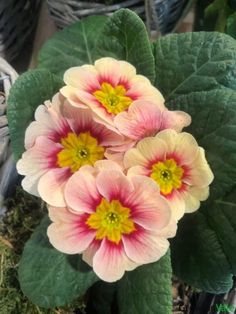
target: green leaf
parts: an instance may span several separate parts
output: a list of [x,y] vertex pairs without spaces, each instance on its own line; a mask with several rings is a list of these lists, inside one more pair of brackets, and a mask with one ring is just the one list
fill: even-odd
[[141,19],[132,11],[127,9],[121,9],[113,14],[111,18],[107,21],[103,30],[97,42],[97,46],[96,48],[100,57],[108,56],[127,61],[134,65],[136,68],[138,73],[148,77],[153,82],[155,78],[154,58],[152,53],[152,49],[145,26]]
[[197,138],[199,145],[205,149],[207,159],[213,171],[215,177],[210,189],[210,197],[206,202],[202,202],[200,210],[193,214],[186,214],[179,223],[177,235],[172,241],[171,248],[173,267],[174,273],[188,283],[202,290],[214,293],[226,292],[232,285],[232,276],[236,274],[235,264],[236,260],[236,227],[234,223],[236,219],[236,193],[231,193],[235,190],[236,174],[236,74],[235,70],[236,62],[236,45],[234,40],[226,35],[215,33],[192,33],[188,34],[167,36],[157,41],[155,50],[157,77],[156,84],[162,91],[167,99],[166,104],[169,109],[187,111],[192,117],[192,123],[187,130]]
[[228,87],[236,90],[236,75],[235,71],[236,63],[236,41],[229,36],[219,33],[200,32],[198,33],[174,34],[160,38],[156,43],[154,49],[154,54],[156,62],[156,79],[155,84],[162,92],[166,98],[166,100],[173,99],[180,95],[185,95],[194,92],[208,91],[214,89]]
[[71,256],[61,253],[53,248],[49,242],[46,233],[47,228],[50,223],[49,219],[46,216],[42,221],[40,225],[35,231],[30,239],[26,244],[21,259],[18,272],[20,285],[23,292],[34,304],[47,308],[49,308],[64,305],[69,303],[76,298],[83,295],[92,284],[98,280],[98,279],[91,269],[82,271],[81,266],[82,263],[79,255]]
[[169,251],[165,256],[161,258],[158,262],[141,266],[131,272],[127,272],[123,278],[118,283],[118,298],[119,314],[151,314],[155,313],[162,314],[172,314],[171,274],[172,276]]
[[227,34],[231,36],[235,39],[236,39],[236,11],[235,13],[229,16],[227,20],[226,31]]
[[232,287],[233,283],[232,276],[236,274],[236,242],[236,206],[235,199],[233,203],[218,200],[197,212],[193,214],[184,216],[179,223],[179,228],[176,236],[172,241],[171,246],[173,270],[175,274],[197,288],[212,293],[225,293]]
[[56,77],[46,70],[32,70],[25,73],[18,78],[10,90],[10,94],[8,100],[8,105],[7,116],[8,120],[11,139],[11,144],[16,162],[21,156],[24,150],[24,141],[25,131],[28,126],[34,117],[34,113],[36,108],[46,100],[51,99],[54,94],[62,87],[63,83],[60,79]]
[[104,16],[91,16],[80,21],[68,27],[63,30],[58,32],[50,39],[45,43],[39,54],[38,67],[48,69],[53,73],[62,77],[64,72],[70,67],[79,66],[85,64],[89,64],[93,63],[96,59],[94,47],[105,22],[108,18]]

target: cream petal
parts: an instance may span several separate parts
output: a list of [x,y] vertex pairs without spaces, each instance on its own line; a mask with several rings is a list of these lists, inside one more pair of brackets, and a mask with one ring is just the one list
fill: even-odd
[[100,87],[100,86],[98,78],[98,72],[93,65],[84,65],[77,67],[73,67],[67,70],[64,74],[64,82],[68,85],[73,87],[77,89],[80,89],[88,91],[101,88]]
[[200,205],[200,201],[202,201],[206,200],[209,196],[209,187],[198,188],[196,187],[190,187],[188,191],[186,192],[185,192],[183,196],[186,203],[186,213],[191,213],[199,209]]
[[172,212],[172,216],[175,221],[177,221],[182,218],[186,210],[186,204],[183,196],[183,192],[180,192],[176,190],[174,190],[170,196],[166,197],[167,200],[170,206]]
[[134,166],[130,168],[129,167],[127,174],[128,178],[129,177],[137,175],[145,176],[149,177],[151,172],[152,171],[142,166]]
[[186,165],[191,164],[194,159],[196,158],[198,151],[198,145],[194,137],[190,134],[185,132],[179,133],[178,134],[175,130],[167,129],[160,132],[156,135],[156,138],[161,139],[165,142],[168,147],[168,154],[166,155],[174,155],[173,157],[177,159],[179,165]]
[[155,162],[161,160],[159,161],[165,160],[167,152],[167,146],[165,142],[155,137],[148,137],[138,142],[137,147],[137,148],[143,157],[144,156],[147,161],[148,161],[149,165],[154,163]]
[[123,83],[129,82],[134,76],[135,78],[136,72],[136,68],[129,63],[125,61],[117,61],[119,62],[120,74],[119,83],[125,82]]
[[175,150],[177,138],[177,132],[174,130],[170,129],[166,129],[166,130],[161,131],[154,137],[160,140],[163,140],[167,146],[167,152],[170,153],[174,152]]
[[203,187],[205,187],[209,185],[213,180],[214,176],[207,162],[205,157],[205,153],[203,148],[199,147],[197,156],[196,157],[192,163],[188,166],[188,169],[186,178],[184,178],[184,182],[192,186]]
[[139,166],[147,167],[148,165],[148,161],[145,155],[144,157],[137,148],[131,148],[125,153],[124,158],[124,162],[123,160],[124,166],[127,169],[136,165],[141,165]]
[[114,86],[116,86],[119,82],[121,76],[121,72],[119,64],[119,61],[109,57],[105,57],[105,58],[98,59],[94,64],[95,68],[99,74],[99,79],[100,83],[105,82],[109,83]]

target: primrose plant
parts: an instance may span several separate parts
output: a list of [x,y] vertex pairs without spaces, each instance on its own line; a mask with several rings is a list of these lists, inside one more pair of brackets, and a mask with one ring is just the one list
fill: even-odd
[[236,45],[234,40],[226,35],[215,33],[192,33],[165,36],[150,44],[143,22],[130,10],[119,10],[109,18],[96,16],[85,19],[58,33],[43,46],[39,58],[38,68],[22,75],[12,88],[9,100],[8,116],[13,150],[17,163],[17,170],[23,176],[22,185],[26,191],[41,198],[47,205],[48,213],[25,246],[19,267],[19,279],[22,290],[31,301],[40,306],[50,308],[66,304],[83,295],[89,290],[87,301],[93,309],[93,313],[111,313],[114,303],[118,313],[172,313],[171,288],[172,263],[174,275],[202,290],[217,293],[227,291],[232,285],[232,277],[235,273],[236,247],[235,233],[236,223],[235,201],[236,121],[236,77],[233,71],[236,63]]

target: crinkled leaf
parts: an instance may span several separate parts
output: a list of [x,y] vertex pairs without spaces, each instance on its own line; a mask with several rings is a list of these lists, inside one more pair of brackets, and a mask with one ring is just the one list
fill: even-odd
[[63,30],[58,32],[50,39],[46,42],[40,52],[39,56],[38,67],[48,69],[53,73],[62,77],[64,72],[70,67],[79,66],[85,64],[89,64],[93,63],[96,58],[94,48],[97,40],[103,27],[105,22],[108,18],[104,16],[92,16],[77,22],[71,26],[67,27]]
[[201,32],[199,33],[190,33],[169,35],[161,38],[156,42],[154,52],[156,63],[156,79],[155,84],[162,92],[167,100],[174,99],[180,95],[184,95],[199,91],[200,92],[214,89],[228,87],[236,90],[236,76],[235,72],[236,64],[236,43],[234,39],[224,34],[218,33]]
[[153,82],[155,77],[154,58],[152,53],[152,49],[144,23],[134,12],[127,9],[121,9],[113,14],[111,18],[107,21],[103,30],[98,40],[96,48],[100,57],[109,56],[114,58],[128,61],[136,67],[138,73],[148,77]]
[[35,231],[30,239],[26,244],[21,259],[18,272],[20,285],[23,292],[34,304],[47,308],[49,308],[64,305],[69,303],[76,298],[83,295],[92,284],[98,280],[98,279],[92,270],[82,269],[81,265],[83,264],[79,255],[71,256],[61,253],[53,248],[49,242],[46,233],[47,228],[50,222],[47,216],[42,221],[40,225]]
[[[201,209],[196,213],[187,215],[180,221],[176,238],[172,242],[172,258],[174,271],[180,278],[197,287],[206,291],[218,293],[226,291],[232,286],[232,275],[236,274],[234,263],[236,256],[236,230],[232,223],[236,220],[235,209],[236,195],[231,192],[235,188],[236,176],[236,90],[236,74],[235,70],[236,62],[236,45],[234,40],[226,35],[215,33],[192,33],[179,35],[172,35],[158,40],[155,51],[157,76],[156,84],[165,95],[167,107],[173,110],[184,110],[192,116],[192,123],[187,130],[197,138],[199,145],[205,149],[207,159],[214,173],[215,178],[211,186],[209,199],[202,203]],[[230,205],[224,201],[231,194]]]
[[10,90],[10,94],[8,100],[8,105],[7,116],[9,125],[11,140],[11,144],[13,151],[15,160],[19,159],[24,150],[24,141],[25,131],[28,126],[34,117],[34,113],[36,108],[46,100],[51,99],[54,94],[59,90],[63,83],[59,78],[53,75],[47,70],[32,70],[25,73],[18,78]]
[[119,314],[151,314],[155,313],[162,314],[171,314],[172,312],[171,276],[172,274],[169,251],[165,256],[161,258],[158,262],[145,265],[139,267],[133,271],[127,272],[123,278],[118,283],[118,298]]

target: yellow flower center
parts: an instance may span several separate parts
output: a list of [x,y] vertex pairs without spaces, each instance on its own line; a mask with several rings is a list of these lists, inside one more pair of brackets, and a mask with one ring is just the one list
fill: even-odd
[[85,132],[78,135],[74,133],[68,133],[67,137],[61,139],[61,143],[63,148],[57,155],[57,165],[60,167],[69,167],[73,173],[77,171],[81,166],[86,165],[92,165],[98,160],[103,159],[105,150],[104,147],[98,145],[97,139],[90,135],[90,132]]
[[179,189],[182,185],[182,178],[184,173],[184,169],[183,168],[178,166],[175,161],[174,159],[167,159],[166,161],[162,162],[158,162],[153,165],[152,168],[151,178],[155,180],[159,186],[160,190],[163,195],[167,195],[171,193],[173,189]]
[[114,114],[117,114],[121,112],[126,110],[129,106],[131,104],[132,100],[129,96],[125,96],[126,92],[126,89],[121,85],[114,87],[110,84],[105,82],[101,84],[101,90],[96,90],[93,94],[100,103],[106,108],[107,112]]
[[103,198],[101,202],[97,207],[95,212],[88,217],[86,223],[89,227],[96,230],[96,239],[100,240],[106,237],[109,240],[117,244],[120,242],[122,234],[129,234],[136,230],[133,222],[130,218],[130,209],[122,206],[118,200],[113,200],[110,202]]

